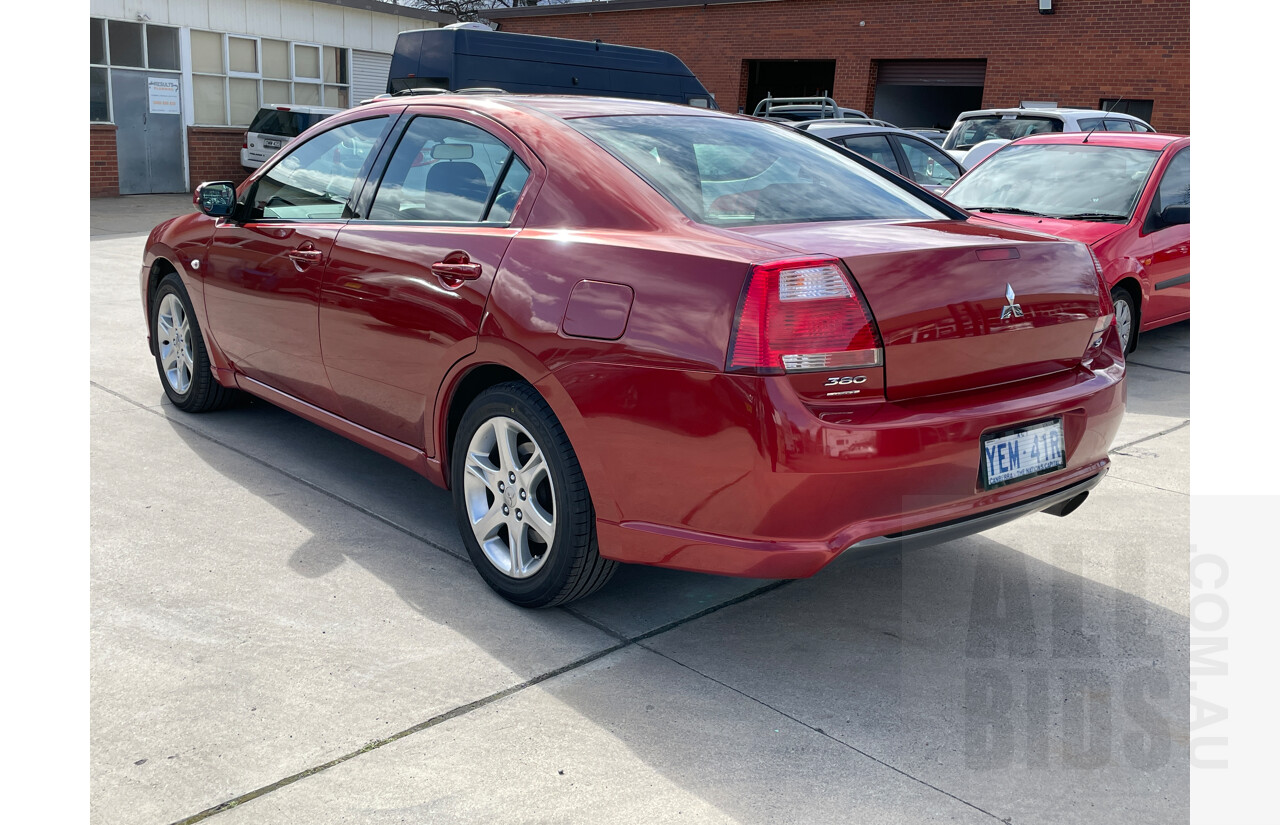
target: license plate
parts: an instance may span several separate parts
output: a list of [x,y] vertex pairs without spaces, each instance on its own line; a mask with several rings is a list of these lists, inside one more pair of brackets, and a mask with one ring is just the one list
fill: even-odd
[[281,140],[264,139],[262,141],[264,148],[271,149],[278,149],[282,147],[283,143]]
[[1065,444],[1061,419],[1056,419],[987,435],[983,440],[982,478],[985,489],[991,489],[1021,479],[1054,471],[1065,467]]

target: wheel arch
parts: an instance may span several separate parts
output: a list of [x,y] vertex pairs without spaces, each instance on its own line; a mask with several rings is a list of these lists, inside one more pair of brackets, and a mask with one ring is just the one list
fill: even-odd
[[556,377],[529,353],[504,340],[482,339],[475,352],[455,365],[446,376],[435,405],[434,430],[435,457],[438,461],[445,489],[451,488],[451,467],[453,442],[466,409],[486,388],[508,381],[521,381],[532,387],[549,406],[567,435],[584,474],[597,515],[604,518],[617,518],[618,510],[603,468],[590,448],[587,425],[575,403]]

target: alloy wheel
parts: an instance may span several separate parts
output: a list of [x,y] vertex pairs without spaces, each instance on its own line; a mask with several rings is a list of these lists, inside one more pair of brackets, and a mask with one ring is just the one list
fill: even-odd
[[467,520],[487,560],[501,573],[514,579],[525,579],[537,573],[546,562],[555,539],[556,527],[555,493],[544,452],[527,429],[512,418],[496,416],[485,421],[471,438],[464,461],[463,489]]
[[179,297],[171,292],[163,296],[158,310],[156,327],[160,360],[165,378],[171,388],[180,395],[186,394],[190,389],[192,382],[194,362],[193,342],[189,318]]

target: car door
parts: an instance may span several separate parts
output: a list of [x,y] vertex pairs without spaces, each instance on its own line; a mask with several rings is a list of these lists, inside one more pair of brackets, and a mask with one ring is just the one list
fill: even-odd
[[1149,323],[1174,319],[1190,313],[1190,223],[1169,225],[1159,217],[1166,207],[1174,205],[1190,206],[1190,145],[1176,151],[1160,175],[1143,228],[1150,244],[1144,265],[1150,280],[1150,294],[1141,326],[1145,329]]
[[904,164],[909,176],[917,183],[937,193],[944,191],[960,177],[963,171],[959,164],[939,148],[925,140],[904,135],[897,135],[893,138],[898,144]]
[[524,191],[532,192],[542,174],[535,158],[512,134],[492,122],[450,109],[416,106],[405,115],[397,142],[382,153],[380,180],[368,183],[360,202],[361,217],[342,227],[334,244],[320,299],[319,321],[326,371],[346,418],[371,430],[436,455],[429,424],[436,394],[449,367],[474,349],[489,290],[504,254],[528,210]]
[[242,214],[235,220],[220,219],[209,245],[204,281],[206,309],[215,341],[243,375],[322,408],[333,410],[336,404],[321,359],[317,312],[322,277],[334,238],[351,213],[350,202],[378,144],[392,120],[386,115],[347,123],[295,145],[247,190]]

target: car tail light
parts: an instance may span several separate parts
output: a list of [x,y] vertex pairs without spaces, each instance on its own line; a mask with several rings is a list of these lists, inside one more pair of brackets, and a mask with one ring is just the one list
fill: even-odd
[[1088,248],[1091,259],[1093,263],[1098,284],[1100,296],[1101,310],[1103,314],[1112,313],[1114,309],[1110,294],[1110,291],[1106,283],[1103,267],[1099,259],[1094,252],[1092,248]]
[[741,301],[730,347],[728,371],[748,371],[767,374],[881,365],[883,358],[880,338],[866,303],[838,260],[824,258],[788,260],[752,266]]
[[1107,330],[1115,323],[1114,306],[1105,279],[1102,264],[1091,247],[1089,253],[1094,266],[1099,291],[1100,309],[1100,315],[1096,321],[1085,355],[1089,356],[1103,344]]

